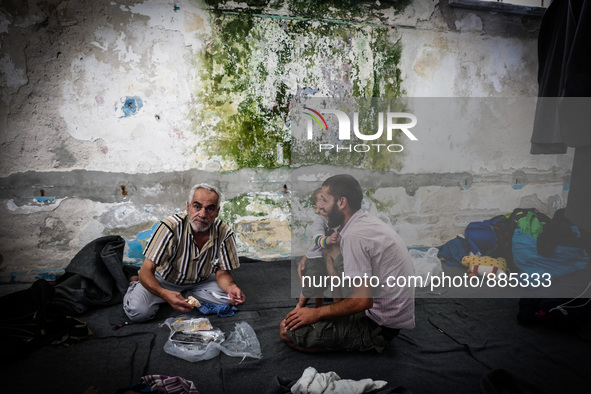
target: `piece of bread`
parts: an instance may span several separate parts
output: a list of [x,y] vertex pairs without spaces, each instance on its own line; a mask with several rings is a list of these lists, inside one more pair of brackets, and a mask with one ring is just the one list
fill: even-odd
[[197,307],[201,306],[200,302],[195,298],[193,296],[189,296],[187,300],[188,303],[195,307]]
[[211,329],[213,328],[211,324],[208,320],[204,320],[195,325],[195,327],[190,331],[212,330]]

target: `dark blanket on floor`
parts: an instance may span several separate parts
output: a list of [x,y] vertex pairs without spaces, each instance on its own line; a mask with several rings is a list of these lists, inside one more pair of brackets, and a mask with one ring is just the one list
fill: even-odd
[[[289,261],[244,262],[235,273],[236,280],[247,296],[247,302],[231,317],[208,316],[213,326],[221,329],[227,337],[238,323],[245,321],[253,328],[261,345],[262,359],[230,357],[222,353],[210,360],[191,362],[169,355],[163,349],[169,335],[169,328],[163,324],[167,318],[182,314],[165,305],[161,308],[155,320],[146,323],[126,325],[115,331],[113,327],[127,320],[120,304],[94,308],[77,317],[94,332],[91,336],[68,347],[48,345],[10,361],[2,370],[4,393],[83,393],[93,385],[102,393],[113,393],[118,389],[138,382],[142,376],[155,374],[181,377],[194,383],[200,393],[284,393],[310,365],[320,372],[334,371],[343,379],[358,380],[368,378],[387,381],[388,385],[379,392],[412,393],[538,393],[587,392],[591,384],[591,343],[586,321],[565,325],[532,324],[524,325],[518,323],[519,299],[448,298],[434,297],[416,299],[416,329],[402,331],[382,354],[364,353],[302,354],[287,347],[279,339],[277,326],[298,301],[291,296],[291,284],[294,268]],[[203,317],[195,310],[194,317]]]

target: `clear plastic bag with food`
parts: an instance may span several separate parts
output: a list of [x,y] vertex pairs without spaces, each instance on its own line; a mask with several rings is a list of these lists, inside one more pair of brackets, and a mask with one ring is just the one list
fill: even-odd
[[219,329],[214,329],[210,322],[207,318],[180,318],[176,317],[167,319],[165,323],[171,330],[169,338],[165,344],[164,351],[169,354],[192,362],[206,360],[216,357],[220,353],[221,349],[220,345],[225,339],[224,333]]

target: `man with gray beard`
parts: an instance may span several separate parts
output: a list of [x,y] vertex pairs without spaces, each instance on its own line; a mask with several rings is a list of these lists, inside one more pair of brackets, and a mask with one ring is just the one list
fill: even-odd
[[236,284],[230,271],[239,267],[234,234],[231,228],[218,218],[222,196],[218,189],[208,184],[197,184],[190,192],[185,213],[176,214],[161,221],[151,238],[144,251],[145,260],[139,272],[139,280],[131,282],[123,301],[123,307],[126,314],[133,323],[153,319],[160,305],[165,302],[181,312],[187,312],[194,308],[185,297],[192,296],[201,302],[236,305],[244,303],[246,297]]

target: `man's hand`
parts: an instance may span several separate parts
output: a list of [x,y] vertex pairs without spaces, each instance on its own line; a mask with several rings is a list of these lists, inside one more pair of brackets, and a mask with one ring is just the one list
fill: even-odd
[[162,298],[172,306],[173,308],[182,312],[189,312],[194,308],[193,305],[189,304],[185,298],[178,292],[168,291],[164,291],[162,294]]
[[232,305],[237,305],[241,304],[245,302],[245,296],[238,286],[234,284],[234,285],[231,286],[226,290],[230,299],[229,303]]
[[305,325],[312,324],[320,320],[317,316],[318,308],[296,307],[295,309],[288,313],[284,321],[285,326],[287,330],[293,330]]
[[354,287],[350,298],[346,298],[339,302],[315,308],[310,308],[302,306],[298,306],[290,312],[286,316],[282,323],[287,330],[293,330],[306,325],[312,324],[321,320],[328,320],[351,315],[369,309],[373,306],[373,298],[371,298],[371,289],[367,287],[363,286],[361,287]]
[[149,291],[153,294],[158,296],[171,305],[173,308],[182,312],[188,312],[193,309],[193,306],[187,302],[185,298],[178,292],[171,291],[164,288],[158,282],[155,277],[156,266],[154,262],[146,258],[139,272],[139,279],[141,284]]
[[216,273],[216,278],[217,282],[221,289],[227,293],[230,298],[229,303],[231,305],[237,305],[245,303],[245,295],[241,290],[236,284],[230,272],[226,270],[217,270]]

